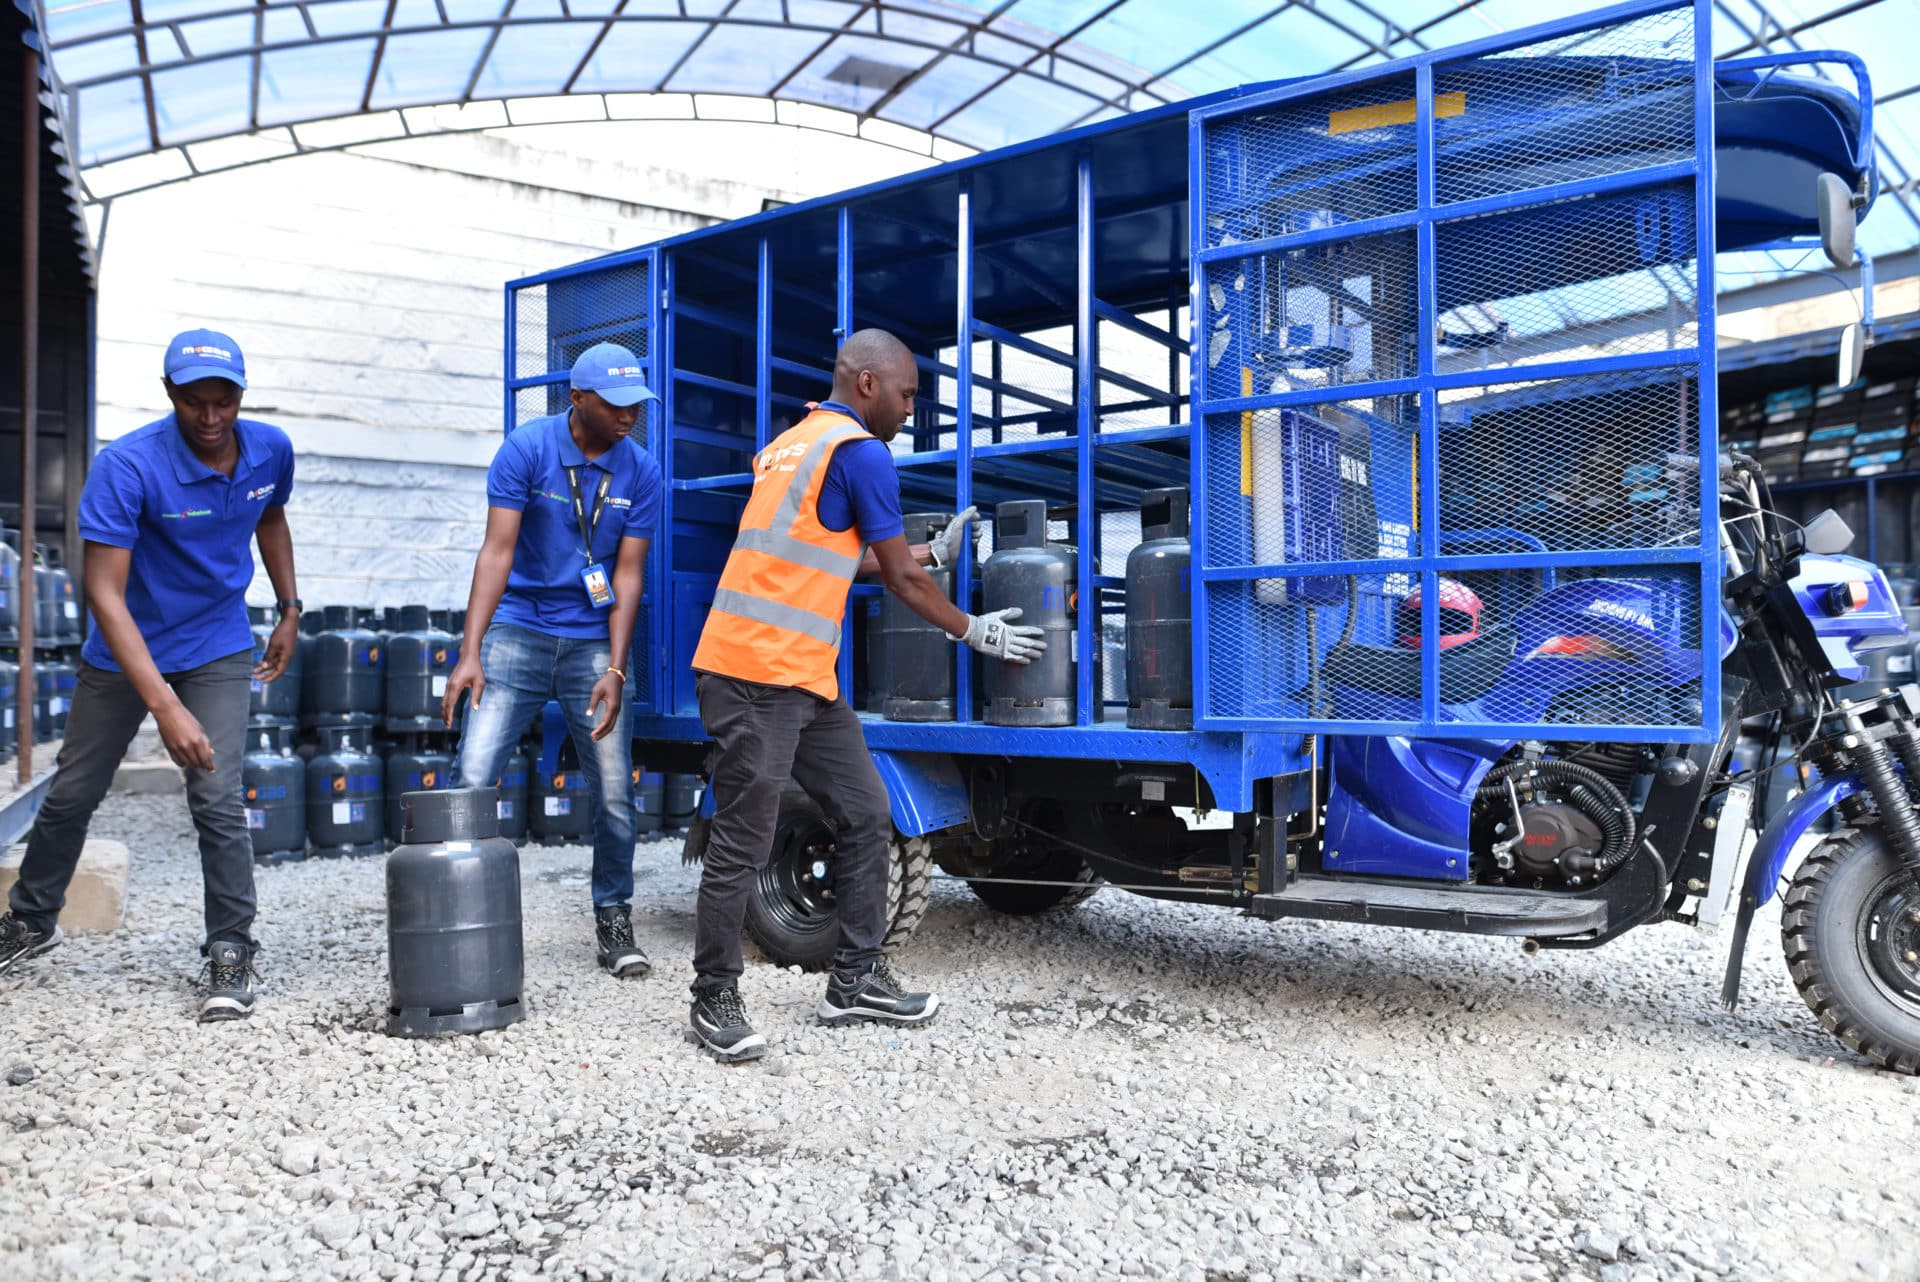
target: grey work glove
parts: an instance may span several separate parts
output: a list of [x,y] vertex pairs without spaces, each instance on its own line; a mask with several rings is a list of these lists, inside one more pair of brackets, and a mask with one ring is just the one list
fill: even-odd
[[978,516],[978,506],[970,506],[952,518],[948,526],[928,545],[934,566],[940,568],[952,564],[970,545],[971,526]]
[[1022,615],[1021,607],[1011,607],[981,615],[969,615],[966,633],[960,638],[963,643],[982,655],[1024,665],[1029,664],[1047,650],[1042,628],[1030,626],[1012,626],[1010,621]]

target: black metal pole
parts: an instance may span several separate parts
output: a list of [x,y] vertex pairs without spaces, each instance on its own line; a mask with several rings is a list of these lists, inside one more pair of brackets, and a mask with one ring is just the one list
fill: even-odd
[[18,587],[19,667],[16,688],[18,703],[18,776],[23,785],[33,779],[34,707],[34,627],[36,603],[33,556],[36,539],[36,452],[38,385],[39,259],[41,108],[39,97],[40,71],[38,51],[28,46],[24,52],[21,187],[22,194],[21,291],[20,469],[20,561]]

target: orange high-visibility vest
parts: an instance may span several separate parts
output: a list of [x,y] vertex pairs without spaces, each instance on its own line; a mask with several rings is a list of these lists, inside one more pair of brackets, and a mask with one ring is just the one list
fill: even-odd
[[829,700],[838,698],[837,661],[848,596],[865,549],[856,524],[838,532],[827,529],[818,518],[817,505],[834,451],[843,444],[870,436],[854,419],[834,412],[815,411],[771,442],[756,459],[753,487],[691,665],[696,670],[763,684],[802,688]]

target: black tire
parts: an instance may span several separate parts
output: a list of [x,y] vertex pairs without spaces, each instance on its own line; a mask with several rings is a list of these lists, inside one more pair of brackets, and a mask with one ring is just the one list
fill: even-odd
[[[1091,897],[1105,883],[1072,848],[1047,843],[1035,833],[1006,839],[1007,856],[997,862],[993,875],[1015,881],[969,880],[969,888],[987,906],[1007,915],[1026,916],[1066,913]],[[1027,880],[1065,884],[1041,885],[1013,884]]]
[[1877,826],[1839,829],[1803,860],[1783,901],[1782,936],[1789,971],[1804,1000],[1820,1020],[1842,1043],[1882,1067],[1908,1074],[1920,1073],[1920,964],[1907,958],[1920,959],[1920,883],[1899,863]]
[[[835,835],[820,807],[802,792],[787,791],[782,796],[769,860],[754,882],[747,904],[746,933],[773,963],[816,971],[829,967],[839,942],[838,918],[832,890]],[[906,942],[924,915],[930,901],[932,873],[931,845],[923,838],[908,839],[895,835],[888,893],[890,927],[883,945],[889,952]],[[823,866],[824,876],[814,875],[815,864]]]

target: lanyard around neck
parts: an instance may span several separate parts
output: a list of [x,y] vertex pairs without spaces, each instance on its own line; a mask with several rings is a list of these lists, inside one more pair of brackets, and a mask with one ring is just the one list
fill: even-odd
[[584,539],[584,554],[588,563],[592,564],[595,560],[592,548],[594,535],[605,507],[612,479],[611,472],[603,472],[595,497],[591,517],[587,514],[578,480],[578,467],[567,467],[567,471],[576,519]]

